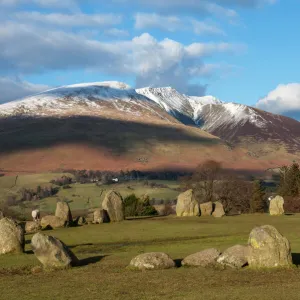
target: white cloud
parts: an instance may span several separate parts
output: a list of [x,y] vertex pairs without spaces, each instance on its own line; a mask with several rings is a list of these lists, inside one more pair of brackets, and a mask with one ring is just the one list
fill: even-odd
[[106,30],[105,29],[104,34],[107,36],[122,38],[127,37],[130,35],[128,31],[116,28],[111,28]]
[[115,25],[121,23],[122,19],[121,15],[109,14],[85,14],[81,13],[75,14],[67,14],[55,13],[45,14],[38,12],[20,12],[15,14],[15,18],[23,23],[25,21],[34,23],[37,22],[49,25],[61,26],[72,27],[79,26],[77,27],[96,26],[108,26]]
[[260,109],[275,113],[281,114],[285,114],[294,111],[300,111],[300,83],[291,83],[289,84],[282,84],[277,86],[273,91],[269,92],[267,96],[259,100],[256,105]]
[[205,22],[201,22],[196,20],[192,20],[192,22],[194,29],[194,33],[198,35],[207,35],[205,34],[220,35],[224,36],[226,35],[224,31],[216,25],[212,23]]
[[30,82],[23,81],[17,78],[13,79],[14,78],[4,77],[0,77],[0,92],[1,90],[0,99],[0,104],[3,103],[11,101],[30,95],[44,91],[50,88],[46,85],[41,85],[29,83]]
[[173,32],[181,28],[183,25],[181,21],[178,17],[174,16],[164,16],[154,13],[138,13],[134,16],[135,20],[135,28],[138,29],[142,29],[155,28]]

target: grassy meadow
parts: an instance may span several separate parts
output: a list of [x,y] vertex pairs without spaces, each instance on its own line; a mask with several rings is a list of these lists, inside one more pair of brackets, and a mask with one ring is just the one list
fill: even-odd
[[[57,198],[68,199],[72,212],[76,213],[77,210],[79,214],[84,210],[98,207],[104,198],[106,192],[113,189],[121,193],[122,196],[125,197],[133,193],[140,197],[146,194],[152,199],[153,198],[161,200],[173,200],[177,198],[179,192],[173,189],[179,187],[179,183],[175,181],[151,180],[147,181],[150,183],[166,184],[167,188],[145,186],[144,181],[134,181],[110,185],[97,186],[93,183],[81,184],[77,183],[71,184],[69,189],[63,189],[61,186],[58,193],[54,196],[37,201],[30,201],[24,202],[20,205],[13,208],[29,219],[32,208],[39,207],[40,211],[45,214],[54,213],[56,206]],[[12,195],[18,196],[21,189],[24,188],[36,189],[39,185],[42,187],[51,186],[50,181],[63,175],[74,177],[70,174],[66,173],[46,173],[42,174],[11,176],[6,176],[0,177],[0,202],[5,200],[7,196]]]
[[151,299],[178,299],[182,300],[215,299],[241,299],[245,300],[256,299],[299,299],[300,268],[296,267],[288,270],[281,269],[269,270],[219,270],[183,267],[166,270],[144,271],[133,271],[126,268],[132,258],[141,253],[155,251],[162,251],[167,253],[178,262],[183,258],[188,255],[207,248],[214,247],[223,250],[232,245],[246,243],[250,232],[254,226],[268,224],[273,225],[290,240],[295,262],[299,261],[300,247],[300,240],[298,230],[300,223],[300,215],[289,215],[278,217],[273,217],[265,215],[246,215],[227,217],[216,219],[212,217],[204,217],[178,218],[173,216],[127,221],[116,223],[96,225],[90,225],[74,228],[67,228],[44,232],[59,238],[67,244],[82,262],[82,266],[67,270],[55,271],[44,271],[40,273],[32,274],[30,270],[39,263],[31,251],[30,243],[31,235],[26,235],[26,253],[21,255],[0,256],[0,299],[6,300],[17,299],[27,300],[32,299],[55,300],[70,299],[122,299],[126,300]]

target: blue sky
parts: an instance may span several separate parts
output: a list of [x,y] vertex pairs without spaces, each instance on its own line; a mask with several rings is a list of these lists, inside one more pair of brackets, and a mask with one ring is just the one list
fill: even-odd
[[64,0],[0,0],[0,103],[10,101],[51,87],[83,82],[115,80],[125,82],[134,87],[155,86],[172,86],[181,92],[192,95],[211,94],[226,102],[232,101],[259,107],[272,112],[287,114],[300,110],[300,41],[298,32],[300,27],[300,0],[119,0]]

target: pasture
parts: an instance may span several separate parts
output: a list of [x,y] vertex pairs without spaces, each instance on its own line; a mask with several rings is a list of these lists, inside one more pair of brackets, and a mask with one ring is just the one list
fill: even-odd
[[68,245],[81,261],[82,266],[60,271],[43,271],[34,275],[31,271],[32,267],[40,264],[31,251],[30,241],[31,235],[26,235],[26,253],[19,255],[0,256],[0,299],[7,300],[21,299],[25,300],[38,299],[48,300],[77,299],[122,299],[126,300],[155,299],[178,299],[182,300],[215,299],[241,299],[245,300],[260,299],[299,299],[299,292],[300,270],[296,267],[291,269],[255,270],[246,269],[238,270],[220,270],[182,267],[167,270],[149,271],[133,271],[126,268],[132,258],[141,253],[155,251],[167,252],[179,265],[181,259],[188,255],[204,249],[214,247],[224,250],[231,245],[247,243],[248,236],[252,228],[259,225],[273,225],[290,240],[293,254],[294,262],[298,264],[300,252],[300,239],[298,229],[300,222],[300,215],[287,215],[279,217],[272,217],[266,214],[235,216],[225,217],[218,219],[211,217],[201,217],[179,218],[173,216],[136,220],[129,220],[119,223],[115,223],[69,228],[43,232],[46,234],[56,236]]

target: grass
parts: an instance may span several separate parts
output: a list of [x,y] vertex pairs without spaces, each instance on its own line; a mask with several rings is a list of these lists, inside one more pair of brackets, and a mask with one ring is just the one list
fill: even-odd
[[64,271],[46,272],[35,274],[30,273],[31,267],[39,264],[35,257],[31,252],[30,243],[31,235],[27,236],[26,254],[16,255],[0,256],[0,299],[19,299],[22,294],[22,299],[96,299],[100,298],[132,300],[139,299],[241,299],[245,300],[256,299],[299,299],[298,287],[300,278],[300,269],[296,268],[288,270],[279,269],[273,270],[225,270],[221,271],[197,268],[180,268],[145,272],[131,271],[126,268],[132,258],[140,253],[155,251],[162,251],[167,253],[174,259],[179,260],[188,255],[206,248],[215,247],[223,250],[232,245],[246,243],[250,232],[254,226],[266,224],[273,225],[290,240],[293,253],[300,253],[300,239],[297,231],[300,221],[300,215],[273,217],[266,215],[245,215],[216,219],[211,217],[193,218],[164,217],[149,219],[126,221],[115,224],[89,225],[76,228],[69,228],[46,232],[63,240],[82,261],[83,266]]
[[[178,182],[174,181],[170,181],[150,180],[149,183],[154,182],[167,185],[167,188],[155,187],[145,186],[143,181],[135,181],[111,185],[105,185],[98,187],[95,183],[85,184],[71,184],[71,189],[65,189],[61,188],[55,197],[50,197],[37,201],[24,202],[23,207],[15,207],[14,209],[26,216],[30,216],[32,208],[38,206],[41,211],[47,213],[54,213],[56,206],[57,198],[68,199],[70,202],[71,211],[81,211],[86,209],[99,207],[107,191],[113,189],[119,192],[124,197],[134,193],[139,197],[148,194],[151,200],[153,198],[163,200],[175,200],[180,192],[173,190],[179,186]],[[51,185],[49,183],[52,179],[61,177],[64,174],[58,173],[44,173],[46,174],[24,175],[18,176],[17,181],[15,176],[8,176],[0,177],[0,202],[5,199],[5,197],[11,194],[17,195],[19,190],[23,187],[30,188],[36,188],[38,185],[42,186]],[[73,175],[67,174],[69,176]]]

